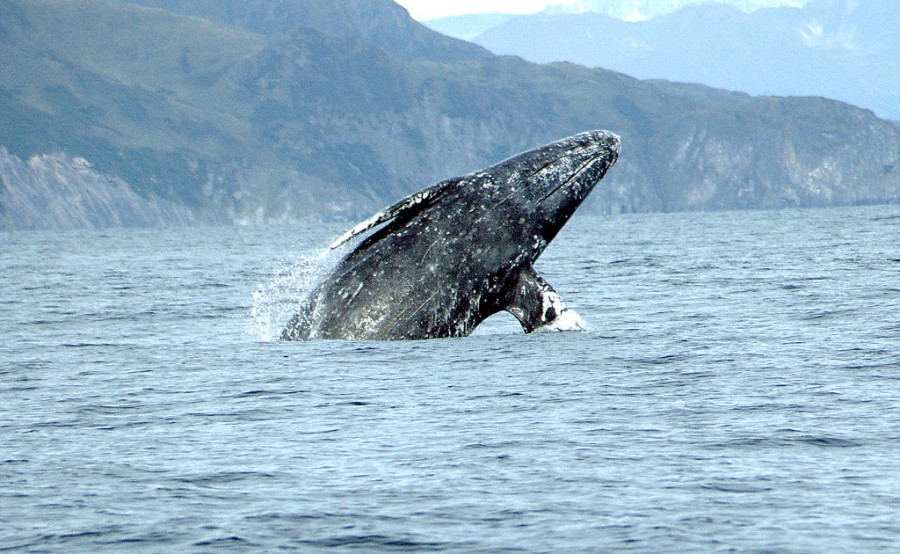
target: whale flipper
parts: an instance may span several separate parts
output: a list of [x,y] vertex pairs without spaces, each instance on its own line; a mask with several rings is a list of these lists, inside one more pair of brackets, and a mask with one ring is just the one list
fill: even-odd
[[[555,290],[529,265],[522,269],[514,286],[507,295],[507,304],[503,309],[518,319],[524,330],[528,333],[545,328],[554,328],[560,330],[582,330],[583,326],[580,317],[572,311],[568,309]],[[556,325],[565,320],[564,326]]]
[[330,249],[335,249],[354,237],[369,230],[376,226],[393,219],[415,213],[431,205],[445,192],[459,182],[458,178],[438,183],[419,192],[403,199],[393,205],[378,212],[366,220],[358,224],[336,240],[330,245]]

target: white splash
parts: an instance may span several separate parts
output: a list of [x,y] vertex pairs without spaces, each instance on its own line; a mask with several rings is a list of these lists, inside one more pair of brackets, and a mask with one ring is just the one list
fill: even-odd
[[282,267],[278,268],[267,281],[259,284],[252,296],[253,302],[250,312],[251,319],[249,332],[263,342],[270,342],[278,340],[285,325],[298,310],[312,289],[317,285],[321,278],[334,264],[336,256],[329,248],[323,248],[299,257],[292,262],[283,262]]
[[587,326],[585,322],[578,313],[570,309],[564,309],[559,316],[549,323],[535,329],[535,332],[560,332],[583,331],[587,330]]

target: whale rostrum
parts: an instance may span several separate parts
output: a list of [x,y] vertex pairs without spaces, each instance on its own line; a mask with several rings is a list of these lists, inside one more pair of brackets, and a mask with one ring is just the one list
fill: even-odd
[[580,321],[533,267],[537,259],[617,159],[620,151],[620,137],[606,130],[581,133],[517,155],[481,171],[437,183],[381,211],[344,234],[330,246],[334,248],[381,225],[351,250],[311,293],[282,332],[282,340],[335,339],[370,340],[424,339],[468,336],[483,320],[503,310],[516,317],[526,332],[561,326],[563,322]]

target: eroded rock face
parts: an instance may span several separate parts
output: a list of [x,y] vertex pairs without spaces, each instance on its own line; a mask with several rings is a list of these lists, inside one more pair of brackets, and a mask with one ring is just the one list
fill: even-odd
[[[746,124],[741,134],[717,129],[715,125],[685,125],[672,131],[669,152],[659,152],[671,177],[665,209],[669,211],[814,207],[887,203],[900,201],[900,126],[893,122],[878,119],[871,112],[824,99],[771,99],[784,108],[782,126]],[[818,103],[828,116],[813,118],[801,105],[801,101],[808,105]]]
[[0,192],[0,228],[35,229],[60,229],[181,225],[197,223],[197,219],[190,209],[154,196],[141,197],[123,180],[101,174],[93,169],[88,160],[59,153],[34,156],[25,162],[0,146],[0,178],[2,185]]

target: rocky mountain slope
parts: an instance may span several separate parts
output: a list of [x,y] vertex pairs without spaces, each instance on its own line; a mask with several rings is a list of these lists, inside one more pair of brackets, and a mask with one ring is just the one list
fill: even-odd
[[[585,208],[601,212],[819,206],[898,201],[900,186],[900,132],[897,125],[845,104],[821,99],[758,98],[697,86],[638,80],[617,73],[565,64],[537,65],[513,57],[498,57],[420,27],[392,2],[372,2],[361,21],[346,12],[335,29],[337,3],[326,0],[281,0],[299,19],[269,30],[262,1],[259,14],[248,8],[240,22],[224,18],[215,2],[181,2],[195,10],[187,15],[166,10],[162,0],[149,7],[108,0],[4,0],[0,8],[0,140],[7,161],[0,187],[0,225],[7,227],[173,224],[196,222],[280,223],[306,219],[355,219],[435,181],[477,169],[525,149],[590,128],[609,128],[623,135],[624,147],[619,163]],[[118,218],[91,209],[91,189],[102,191],[106,206],[122,206],[111,198],[129,199]],[[53,171],[23,170],[33,159],[54,167]],[[62,208],[40,208],[67,205],[85,217],[65,219]],[[148,219],[142,222],[131,216],[143,200]]]
[[139,195],[124,181],[97,173],[84,158],[56,154],[35,156],[25,162],[0,146],[0,208],[0,229],[58,229],[187,225],[213,222],[199,220],[190,209],[171,201],[163,200],[151,194],[144,196]]

